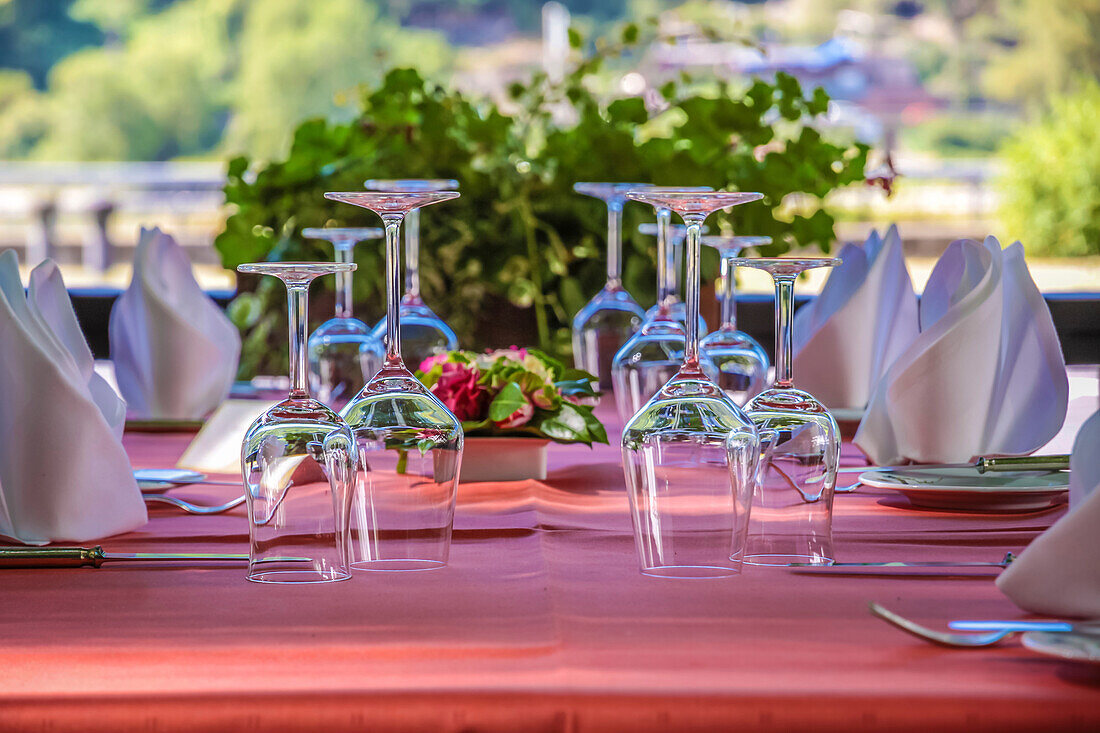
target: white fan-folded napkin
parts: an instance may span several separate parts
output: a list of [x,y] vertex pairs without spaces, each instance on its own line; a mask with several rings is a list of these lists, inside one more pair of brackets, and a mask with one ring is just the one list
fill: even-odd
[[235,378],[241,346],[238,330],[194,279],[189,259],[173,238],[157,229],[143,229],[135,254],[133,276],[129,287],[116,301],[110,317],[109,336],[118,385],[132,415],[139,418],[200,419],[213,410],[226,398]]
[[1024,455],[1042,446],[1058,432],[1065,418],[1068,401],[1068,382],[1061,348],[1048,307],[1029,274],[1021,245],[1016,243],[1002,251],[997,239],[990,237],[983,243],[967,240],[952,242],[935,266],[919,305],[921,333],[898,357],[878,383],[854,441],[875,463],[930,462],[963,462],[980,455]]
[[145,507],[119,436],[126,406],[92,369],[92,356],[80,332],[59,271],[49,260],[31,272],[29,297],[24,295],[15,254],[9,250],[0,255],[0,395],[4,396],[0,403],[0,534],[27,544],[45,544],[52,541],[86,541],[133,530],[147,522]]
[[832,271],[819,296],[811,303],[799,309],[794,320],[794,351],[793,364],[797,385],[831,408],[864,408],[883,373],[919,334],[918,303],[904,259],[901,240],[896,227],[892,225],[883,238],[873,231],[863,245],[848,244],[838,253],[843,263]]
[[1070,511],[1031,543],[997,580],[998,587],[1021,608],[1039,614],[1092,618],[1100,618],[1100,412],[1096,412],[1079,430],[1071,455]]

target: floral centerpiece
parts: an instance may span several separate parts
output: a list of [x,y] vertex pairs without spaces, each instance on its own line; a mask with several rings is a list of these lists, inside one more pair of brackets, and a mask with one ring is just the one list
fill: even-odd
[[514,347],[482,353],[458,350],[439,354],[423,361],[415,375],[460,419],[466,436],[534,436],[561,443],[608,443],[606,431],[592,410],[598,396],[595,390],[596,378],[585,371],[567,367],[540,351]]

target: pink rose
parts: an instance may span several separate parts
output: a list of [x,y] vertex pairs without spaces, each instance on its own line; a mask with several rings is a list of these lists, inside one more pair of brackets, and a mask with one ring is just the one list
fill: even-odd
[[480,373],[472,365],[448,362],[442,364],[442,372],[438,380],[430,389],[460,421],[475,420],[482,419],[487,409],[488,392],[476,383]]
[[523,405],[503,420],[499,421],[494,421],[497,426],[503,429],[520,427],[530,421],[534,413],[534,407],[530,402],[525,400]]
[[439,353],[423,360],[418,367],[419,371],[426,374],[437,364],[441,364],[446,362],[448,358],[448,353]]

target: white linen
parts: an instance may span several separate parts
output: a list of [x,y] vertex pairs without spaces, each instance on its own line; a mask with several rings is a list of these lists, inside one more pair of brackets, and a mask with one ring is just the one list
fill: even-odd
[[1059,431],[1067,412],[1068,386],[1064,360],[1048,307],[1028,273],[1022,246],[1017,242],[1003,251],[995,238],[989,237],[982,243],[966,240],[952,243],[937,263],[920,302],[921,333],[888,369],[875,390],[855,438],[856,444],[879,465],[907,462],[962,462],[979,455],[1028,454],[1046,443]]
[[1092,618],[1100,618],[1100,412],[1096,412],[1080,429],[1071,456],[1070,511],[1030,544],[996,581],[999,588],[1021,608],[1038,614]]
[[25,296],[14,251],[0,254],[0,396],[0,534],[27,544],[44,544],[54,541],[86,541],[133,530],[147,522],[145,507],[119,436],[126,406],[93,370],[91,354],[82,337],[60,275],[53,262],[46,260],[30,274],[30,296]]
[[116,301],[110,317],[109,336],[118,385],[133,416],[143,418],[200,419],[212,411],[226,398],[235,378],[241,346],[238,330],[196,282],[187,256],[173,238],[157,229],[142,229],[135,256],[133,276],[130,286]]
[[891,226],[883,238],[874,230],[863,245],[848,244],[838,253],[843,262],[833,270],[818,297],[798,311],[794,320],[794,350],[793,363],[796,384],[831,408],[864,408],[883,374],[919,334],[918,303],[904,258],[901,239],[895,226]]

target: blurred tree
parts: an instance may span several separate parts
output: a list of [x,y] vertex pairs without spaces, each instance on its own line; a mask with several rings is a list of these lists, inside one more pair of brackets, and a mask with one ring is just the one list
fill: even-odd
[[1096,125],[1100,116],[1100,83],[1094,80],[1086,83],[1079,92],[1055,99],[1048,114],[1039,122],[1022,130],[1004,149],[1005,172],[1000,183],[1003,195],[1001,217],[1007,230],[1020,239],[1029,253],[1041,255],[1072,256],[1100,254],[1100,128]]
[[69,10],[73,0],[0,0],[0,67],[19,69],[26,71],[39,89],[44,85],[49,71],[55,62],[80,48],[101,43],[103,34],[94,24],[70,17]]
[[1007,6],[1009,15],[1017,34],[1014,47],[1004,48],[986,69],[984,79],[986,92],[994,98],[1035,103],[1044,101],[1052,95],[1077,89],[1080,81],[1100,79],[1100,44],[1096,40],[1100,33],[1100,0],[1012,0]]

